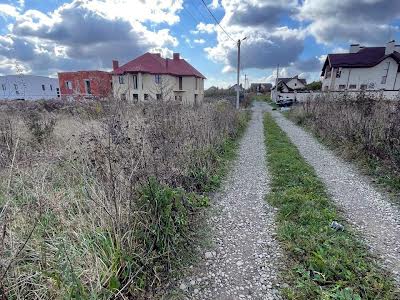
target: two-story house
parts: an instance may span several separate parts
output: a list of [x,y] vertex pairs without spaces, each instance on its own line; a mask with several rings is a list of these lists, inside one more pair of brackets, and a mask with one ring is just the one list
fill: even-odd
[[204,81],[205,77],[185,60],[179,57],[179,53],[174,53],[172,59],[166,58],[165,60],[160,54],[147,53],[119,67],[118,61],[113,60],[113,71],[112,80],[114,97],[126,101],[134,102],[156,100],[168,101],[175,100],[187,104],[196,104],[202,102],[204,97]]
[[277,91],[286,93],[291,92],[298,90],[305,89],[307,83],[305,79],[298,78],[298,75],[295,76],[290,78],[277,78],[277,82],[275,86],[271,89],[273,90],[277,90]]
[[328,91],[361,90],[400,90],[400,84],[399,66],[400,58],[400,45],[396,45],[394,40],[387,43],[386,47],[364,47],[357,44],[351,45],[349,53],[332,54],[328,54],[322,69],[322,91]]

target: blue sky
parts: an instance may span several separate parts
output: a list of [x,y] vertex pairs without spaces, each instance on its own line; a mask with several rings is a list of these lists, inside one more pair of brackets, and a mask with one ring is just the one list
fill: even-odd
[[235,82],[236,54],[235,39],[247,37],[242,46],[242,81],[246,73],[250,82],[274,82],[276,66],[280,64],[280,76],[293,76],[298,74],[310,81],[318,79],[321,65],[327,53],[347,51],[350,42],[365,45],[383,46],[389,39],[399,39],[400,1],[388,0],[204,0],[229,35],[225,34],[214,22],[201,0],[126,0],[0,0],[0,74],[13,74],[17,72],[54,76],[60,71],[92,69],[111,69],[111,59],[118,59],[122,64],[147,51],[160,52],[165,56],[171,56],[173,52],[178,52],[208,78],[206,85],[229,86]]

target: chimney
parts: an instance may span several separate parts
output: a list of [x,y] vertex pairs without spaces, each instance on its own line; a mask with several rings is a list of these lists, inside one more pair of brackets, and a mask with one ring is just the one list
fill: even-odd
[[179,60],[180,58],[180,54],[178,53],[173,53],[173,60]]
[[113,60],[112,63],[113,68],[114,72],[119,66],[119,64],[118,60]]
[[357,53],[362,47],[361,48],[360,44],[351,44],[350,47],[349,53]]
[[395,49],[395,40],[391,40],[393,41],[389,41],[386,46],[385,51],[385,55],[388,55],[393,53]]

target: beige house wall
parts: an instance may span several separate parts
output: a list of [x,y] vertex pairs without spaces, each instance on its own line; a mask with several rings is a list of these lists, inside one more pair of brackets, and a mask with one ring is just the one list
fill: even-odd
[[[181,100],[183,104],[188,104],[192,105],[196,102],[198,104],[202,102],[204,98],[204,79],[193,76],[182,76],[182,89],[179,89],[179,76],[165,75],[160,75],[160,84],[156,84],[155,76],[154,74],[142,73],[130,74],[121,75],[123,78],[123,84],[119,84],[119,75],[113,75],[112,77],[114,98],[123,99],[125,96],[127,101],[134,102],[134,95],[137,95],[139,101],[144,103],[146,94],[148,101],[157,99],[157,94],[161,95],[162,99],[167,100]],[[134,88],[134,76],[137,75],[137,89]],[[197,89],[196,86],[196,80],[197,82]]]

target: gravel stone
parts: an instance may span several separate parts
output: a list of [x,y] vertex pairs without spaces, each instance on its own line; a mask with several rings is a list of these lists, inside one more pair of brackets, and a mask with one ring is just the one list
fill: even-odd
[[[183,281],[188,282],[195,279],[196,285],[190,287],[185,295],[190,299],[212,299],[225,300],[248,299],[282,299],[277,288],[277,275],[282,265],[282,252],[275,238],[275,209],[268,205],[265,199],[269,186],[269,182],[265,157],[265,151],[263,127],[263,113],[265,106],[260,103],[255,103],[252,109],[252,119],[241,141],[238,156],[229,175],[226,179],[220,192],[214,195],[212,203],[212,215],[207,221],[211,231],[212,249],[204,249],[204,256]],[[197,278],[207,278],[199,282]],[[207,259],[211,255],[213,259]]]
[[325,184],[330,195],[349,223],[353,225],[361,234],[372,252],[376,255],[381,258],[383,264],[388,270],[392,272],[399,286],[400,286],[400,212],[399,207],[390,202],[386,195],[374,188],[369,179],[361,174],[356,168],[349,163],[339,158],[331,151],[316,141],[314,137],[292,122],[287,119],[279,113],[268,108],[279,125],[287,134],[291,140],[298,148],[301,154],[306,160],[315,170],[317,174]]

